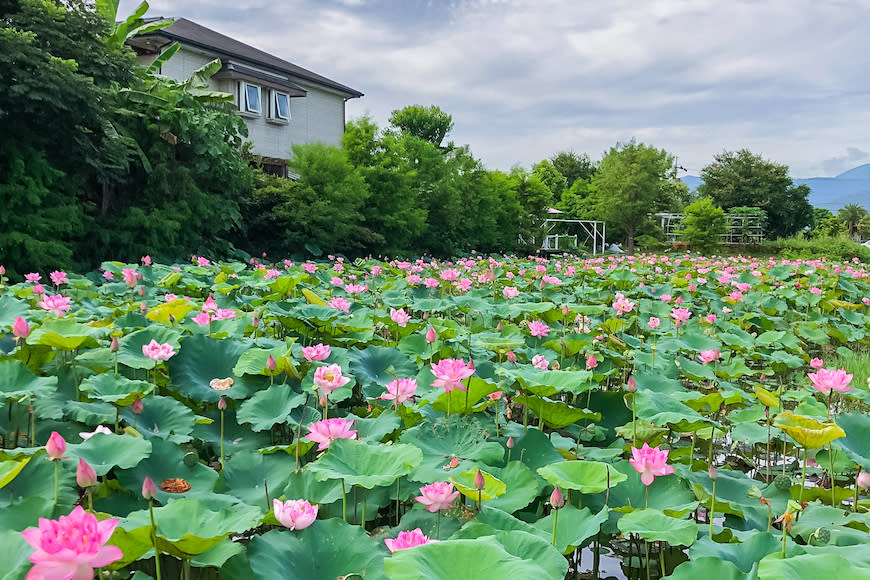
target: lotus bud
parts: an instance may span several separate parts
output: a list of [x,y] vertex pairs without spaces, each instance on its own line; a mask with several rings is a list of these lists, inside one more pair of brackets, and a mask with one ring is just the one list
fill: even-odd
[[76,475],[76,480],[79,487],[84,488],[95,486],[98,484],[97,476],[93,467],[88,464],[87,462],[80,458]]
[[220,411],[222,411],[226,410],[227,406],[226,401],[224,396],[221,396],[218,401],[217,406]]
[[145,292],[144,286],[140,286],[138,289],[138,293],[140,297],[144,296]]
[[862,472],[858,474],[856,479],[856,483],[858,487],[865,490],[870,489],[870,472]]
[[555,487],[550,497],[550,502],[551,506],[555,509],[559,509],[565,505],[565,501],[559,487]]
[[157,494],[158,489],[155,483],[150,477],[146,477],[143,483],[142,488],[142,496],[147,500],[151,500],[155,498]]
[[553,370],[560,370],[560,364],[558,360],[553,360],[551,364],[550,365],[550,369]]
[[517,357],[513,351],[509,350],[506,355],[507,361],[513,363],[517,362]]
[[515,446],[515,442],[513,438],[514,437],[509,437],[506,443],[506,447],[510,449],[511,449]]
[[254,316],[252,322],[253,329],[254,328],[258,328],[259,326],[260,321],[258,317],[256,316]]
[[500,331],[503,329],[503,322],[500,320],[497,325],[497,330]]
[[714,466],[712,465],[709,467],[708,474],[711,480],[716,480],[717,476],[717,472]]
[[5,267],[2,265],[0,265],[0,276],[1,276],[5,275],[6,271]]
[[320,397],[319,402],[321,406],[322,407],[326,407],[328,401],[326,396],[325,395]]
[[425,337],[426,343],[430,344],[434,343],[436,339],[436,333],[433,327],[430,327],[427,331]]
[[144,409],[144,404],[141,398],[137,397],[133,403],[131,409],[133,413],[137,415],[142,413]]
[[563,316],[567,316],[569,314],[570,310],[568,306],[566,305],[564,305],[562,309],[562,312]]
[[422,315],[422,319],[424,320],[428,320],[429,316],[429,314],[428,312],[424,312]]
[[29,325],[25,319],[21,317],[16,317],[13,325],[12,332],[16,339],[22,339],[27,338],[30,334],[31,330]]
[[476,474],[474,478],[474,487],[478,490],[483,490],[485,487],[485,480],[481,470],[478,469]]
[[628,377],[627,386],[629,392],[636,392],[638,387],[637,383],[636,382],[632,376]]
[[113,336],[110,343],[110,348],[112,352],[118,352],[119,348],[119,342],[118,338]]
[[147,312],[147,305],[146,301],[142,301],[140,304],[140,311],[144,316]]
[[63,454],[66,450],[66,443],[63,437],[55,431],[53,431],[50,436],[48,441],[45,447],[51,461],[59,460],[63,458]]
[[271,355],[269,355],[266,365],[267,369],[271,371],[275,371],[277,368],[277,362],[275,358]]

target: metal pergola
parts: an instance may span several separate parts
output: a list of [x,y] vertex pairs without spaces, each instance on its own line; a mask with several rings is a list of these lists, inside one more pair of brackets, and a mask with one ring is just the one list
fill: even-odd
[[[546,232],[541,249],[547,251],[556,251],[568,249],[560,246],[560,239],[567,239],[571,241],[573,249],[579,248],[580,242],[580,235],[584,235],[582,243],[592,240],[592,255],[605,252],[606,226],[604,221],[571,219],[548,218],[542,224],[542,229]],[[554,234],[553,230],[563,224],[567,230],[572,225],[578,226],[575,234]]]

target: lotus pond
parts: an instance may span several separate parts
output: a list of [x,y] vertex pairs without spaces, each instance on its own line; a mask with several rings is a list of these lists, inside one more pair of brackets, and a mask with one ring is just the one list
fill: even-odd
[[332,259],[305,263],[212,263],[202,257],[177,265],[107,263],[91,274],[35,273],[23,280],[0,279],[0,577],[5,578],[108,578],[488,579],[617,577],[846,579],[870,577],[870,416],[870,271],[865,264],[682,255],[623,257],[469,257],[451,262]]

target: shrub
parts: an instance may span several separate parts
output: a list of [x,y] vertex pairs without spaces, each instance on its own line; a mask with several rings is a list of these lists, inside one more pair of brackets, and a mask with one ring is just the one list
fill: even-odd
[[685,208],[685,216],[682,222],[681,241],[689,244],[693,250],[706,251],[718,245],[721,235],[726,231],[726,223],[725,212],[720,208],[714,205],[710,197],[699,199]]
[[772,249],[787,259],[801,259],[825,257],[834,261],[844,261],[856,258],[864,262],[870,262],[870,250],[860,244],[843,238],[831,237],[822,237],[809,240],[794,237],[765,243],[763,247]]

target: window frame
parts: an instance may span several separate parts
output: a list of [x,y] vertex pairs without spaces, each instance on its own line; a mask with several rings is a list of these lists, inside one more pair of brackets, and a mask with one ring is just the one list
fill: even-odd
[[[289,94],[280,91],[272,90],[272,95],[271,102],[272,112],[271,117],[276,120],[287,122],[291,120],[292,116],[290,108],[291,103]],[[286,114],[281,116],[279,102],[280,97],[286,98]]]
[[[242,105],[241,110],[246,113],[254,115],[262,115],[262,87],[257,85],[245,82],[241,82],[241,103]],[[257,92],[257,108],[252,107],[249,98],[249,89],[255,89]]]

